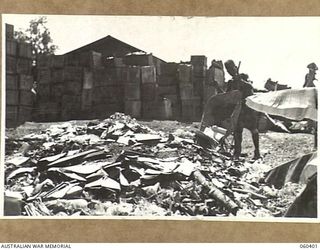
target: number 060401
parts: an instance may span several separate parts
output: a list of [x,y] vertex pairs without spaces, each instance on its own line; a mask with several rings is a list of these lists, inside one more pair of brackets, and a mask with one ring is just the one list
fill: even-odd
[[300,248],[309,249],[313,249],[317,248],[317,244],[300,244]]

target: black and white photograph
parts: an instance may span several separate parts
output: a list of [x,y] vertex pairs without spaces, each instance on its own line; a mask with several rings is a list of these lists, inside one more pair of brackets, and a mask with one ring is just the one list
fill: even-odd
[[320,17],[191,17],[169,16],[54,15],[5,14],[2,18],[2,72],[1,151],[3,210],[1,216],[8,218],[59,218],[129,218],[273,221],[280,222],[318,222],[317,164],[318,71],[320,64]]

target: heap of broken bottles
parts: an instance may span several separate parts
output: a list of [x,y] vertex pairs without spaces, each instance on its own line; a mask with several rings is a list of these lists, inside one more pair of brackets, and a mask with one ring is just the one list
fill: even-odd
[[126,216],[201,216],[282,216],[289,204],[291,204],[300,188],[296,186],[285,186],[281,191],[270,187],[260,181],[266,171],[271,168],[261,163],[235,162],[226,154],[220,152],[218,148],[206,148],[197,143],[193,132],[166,134],[141,125],[134,119],[121,113],[117,113],[102,121],[91,121],[83,126],[66,123],[54,125],[43,131],[18,138],[6,140],[5,181],[5,189],[6,197],[14,197],[21,202],[21,215],[36,216],[77,216],[81,215]]

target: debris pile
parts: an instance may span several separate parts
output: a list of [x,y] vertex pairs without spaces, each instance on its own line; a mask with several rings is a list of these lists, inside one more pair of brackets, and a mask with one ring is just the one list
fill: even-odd
[[5,140],[10,150],[6,151],[5,170],[5,214],[10,215],[43,216],[78,216],[83,215],[126,216],[247,216],[255,217],[268,216],[282,216],[303,186],[287,184],[281,191],[266,185],[260,181],[270,167],[258,162],[233,161],[231,157],[215,148],[205,148],[196,143],[192,132],[167,134],[163,132],[155,131],[138,123],[135,119],[120,113],[116,113],[103,121],[92,121],[82,126],[73,126],[69,123],[53,125],[46,130],[19,138]]

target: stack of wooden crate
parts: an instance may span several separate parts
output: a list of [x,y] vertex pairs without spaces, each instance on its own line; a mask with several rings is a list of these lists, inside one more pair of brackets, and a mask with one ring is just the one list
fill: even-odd
[[157,92],[158,86],[156,74],[156,68],[153,66],[146,66],[141,68],[141,88],[142,110],[142,117],[146,119],[152,119],[156,118],[157,115],[159,115],[158,110],[158,101]]
[[6,80],[5,84],[6,88],[6,127],[14,127],[27,121],[31,121],[32,117],[33,95],[31,91],[33,86],[32,65],[32,49],[30,43],[20,42],[14,39],[14,28],[12,25],[6,24]]
[[131,67],[127,67],[128,73],[128,81],[124,83],[124,89],[125,109],[125,113],[131,116],[136,118],[140,118],[141,116],[142,103],[141,102],[141,67],[137,66],[129,66]]
[[195,56],[191,56],[191,64],[193,67],[193,72],[192,70],[193,75],[193,79],[192,80],[194,88],[194,96],[200,97],[201,98],[203,94],[203,91],[206,80],[207,63],[207,59],[206,56],[200,55],[193,55]]
[[[56,64],[56,56],[50,55],[38,55],[37,60],[37,98],[36,109],[37,113],[36,118],[37,121],[54,121],[61,117],[60,116],[59,104],[61,101],[63,78],[63,61],[62,66],[58,67]],[[60,85],[60,93],[58,88]]]
[[218,92],[217,86],[218,86],[223,90],[225,86],[225,79],[222,61],[219,61],[213,60],[210,67],[207,69],[206,80],[203,91],[203,97],[202,102],[203,100],[203,106],[205,105],[208,99],[212,96],[217,94]]
[[202,111],[201,110],[201,97],[195,95],[195,91],[193,79],[194,79],[193,74],[193,65],[189,64],[180,64],[178,69],[179,73],[179,85],[181,104],[181,119],[184,120],[190,121],[199,120]]
[[166,64],[161,64],[160,71],[158,78],[158,82],[157,97],[162,101],[160,105],[166,109],[163,111],[167,111],[168,100],[171,107],[171,117],[169,110],[169,114],[165,115],[167,119],[180,119],[181,113],[181,102],[179,96],[179,86],[178,63],[164,63]]
[[101,74],[99,76],[99,71],[102,67],[101,54],[93,51],[89,51],[76,56],[74,55],[39,55],[37,62],[38,103],[38,120],[45,121],[80,119],[91,118],[93,115],[92,110],[94,105],[92,98],[95,86],[94,82],[95,78],[97,82],[96,86],[99,87],[105,83],[106,81]]
[[92,104],[93,112],[97,118],[106,118],[111,114],[115,112],[121,112],[123,109],[123,105],[121,104],[122,100],[121,99],[123,95],[123,89],[121,81],[117,81],[117,72],[123,72],[115,68],[106,70],[107,69],[100,67],[102,68],[96,68],[93,72],[93,85],[92,100]]

